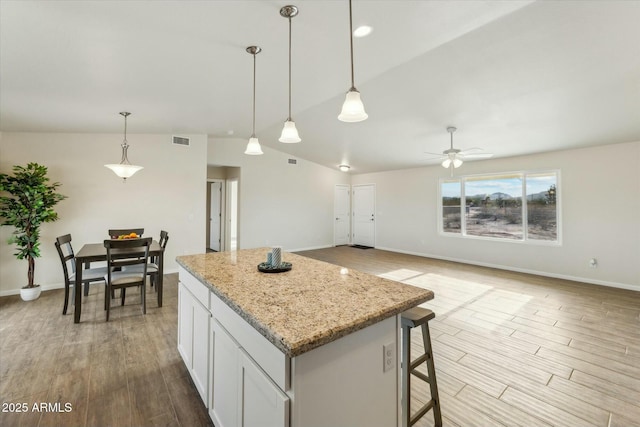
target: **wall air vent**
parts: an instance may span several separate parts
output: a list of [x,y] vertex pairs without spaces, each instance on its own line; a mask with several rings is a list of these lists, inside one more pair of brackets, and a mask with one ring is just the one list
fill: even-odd
[[190,146],[190,139],[186,137],[174,136],[173,137],[173,144],[177,145],[186,146]]
[[295,159],[290,159],[292,158],[288,159],[288,163],[291,164],[295,165],[296,163],[297,165],[297,160]]

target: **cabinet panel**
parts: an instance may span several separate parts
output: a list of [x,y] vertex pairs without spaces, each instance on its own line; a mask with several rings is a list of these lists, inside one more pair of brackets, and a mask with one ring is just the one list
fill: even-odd
[[191,295],[181,282],[179,284],[178,302],[179,306],[178,331],[178,336],[177,340],[178,344],[178,350],[182,357],[189,371],[192,367],[192,337],[193,339],[192,310],[193,304]]
[[213,332],[212,337],[214,343],[213,348],[213,382],[212,411],[210,412],[212,419],[217,427],[238,427],[238,386],[239,348],[237,344],[228,334],[220,324],[214,319],[212,323]]
[[253,362],[243,350],[240,350],[241,355],[240,359],[241,363],[240,372],[240,388],[238,396],[241,404],[240,410],[241,424],[242,427],[262,427],[266,426],[275,427],[289,427],[289,398],[279,389],[277,385],[266,376]]
[[200,395],[206,405],[208,402],[208,385],[209,333],[210,313],[191,293],[180,281],[179,285],[178,340],[178,349]]
[[208,402],[208,370],[209,344],[208,340],[209,336],[210,312],[195,299],[193,301],[193,336],[192,373],[192,377],[197,388],[204,402]]

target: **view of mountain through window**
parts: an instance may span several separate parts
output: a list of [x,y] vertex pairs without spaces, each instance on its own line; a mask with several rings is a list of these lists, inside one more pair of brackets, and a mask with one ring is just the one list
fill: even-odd
[[545,173],[519,173],[496,175],[463,177],[456,179],[446,179],[441,182],[441,223],[443,232],[482,237],[517,240],[558,241],[557,208],[557,172],[547,172]]

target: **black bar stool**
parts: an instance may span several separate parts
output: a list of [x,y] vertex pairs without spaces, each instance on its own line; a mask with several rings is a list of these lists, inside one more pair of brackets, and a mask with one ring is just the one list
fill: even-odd
[[[428,321],[434,318],[435,314],[431,310],[419,307],[415,307],[402,313],[402,403],[402,411],[403,427],[410,427],[429,411],[433,409],[435,426],[442,427],[442,418],[437,386],[433,355],[428,325]],[[431,399],[414,414],[411,414],[411,374],[428,383],[430,387]],[[425,354],[412,361],[411,356],[411,329],[422,326],[422,331]],[[428,376],[417,370],[420,365],[426,362]]]

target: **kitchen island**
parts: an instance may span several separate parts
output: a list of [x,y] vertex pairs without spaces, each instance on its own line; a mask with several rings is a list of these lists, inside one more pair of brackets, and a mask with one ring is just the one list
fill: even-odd
[[179,309],[178,348],[216,427],[245,426],[396,426],[400,424],[399,384],[400,313],[432,298],[431,291],[289,253],[283,254],[283,260],[294,265],[291,271],[273,274],[259,272],[256,265],[265,261],[268,248],[183,256],[176,258],[179,265]]

